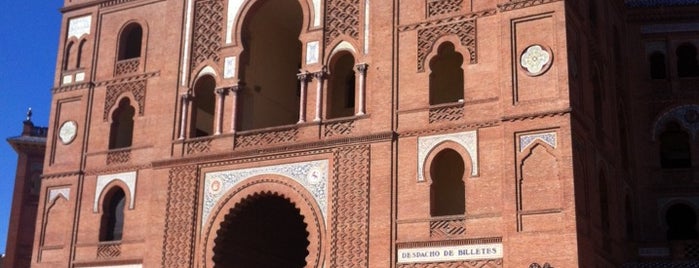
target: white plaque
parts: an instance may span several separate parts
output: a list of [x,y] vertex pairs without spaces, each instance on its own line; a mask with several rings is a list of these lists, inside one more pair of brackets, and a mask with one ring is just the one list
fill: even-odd
[[73,78],[72,74],[70,74],[68,75],[63,76],[62,81],[63,79],[62,84],[69,84],[73,82]]
[[77,129],[77,123],[74,121],[65,121],[60,128],[59,133],[59,137],[60,139],[63,144],[67,144],[71,143],[74,139],[76,135]]
[[472,260],[495,259],[499,259],[503,257],[503,248],[502,243],[495,243],[491,244],[464,245],[456,246],[432,247],[398,249],[397,258],[399,264],[406,263],[445,262]]
[[318,63],[319,59],[319,41],[314,41],[307,43],[306,58],[306,64],[313,64]]
[[224,78],[226,79],[235,77],[236,67],[236,57],[232,56],[234,57],[226,57],[224,60]]
[[74,18],[69,20],[68,25],[69,23],[68,30],[68,38],[74,37],[78,39],[83,35],[90,33],[91,23],[91,15],[86,16]]
[[80,82],[84,81],[85,77],[85,73],[84,72],[80,72],[75,75],[75,80],[76,82]]

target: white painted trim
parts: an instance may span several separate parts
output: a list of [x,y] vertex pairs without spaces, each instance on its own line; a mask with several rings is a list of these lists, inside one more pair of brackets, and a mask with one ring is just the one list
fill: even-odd
[[106,186],[113,181],[118,180],[123,182],[127,187],[126,191],[130,192],[130,198],[129,209],[134,209],[136,194],[135,196],[137,174],[136,171],[128,172],[116,174],[104,175],[98,176],[96,186],[94,199],[93,206],[93,212],[99,212],[98,205],[99,207],[99,199]]

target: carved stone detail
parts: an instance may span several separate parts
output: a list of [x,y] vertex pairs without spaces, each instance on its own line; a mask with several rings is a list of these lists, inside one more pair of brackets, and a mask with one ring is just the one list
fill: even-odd
[[106,93],[103,116],[103,119],[106,123],[109,119],[109,115],[111,110],[117,102],[119,97],[124,93],[129,92],[133,95],[138,105],[138,113],[141,117],[144,113],[145,104],[146,86],[146,80],[140,80],[138,81],[124,82],[124,83],[109,85],[106,89]]
[[437,16],[461,11],[462,7],[463,0],[429,0],[426,2],[427,8],[427,18]]
[[184,166],[170,169],[169,173],[168,194],[164,232],[162,263],[161,267],[183,268],[192,267],[195,224],[196,206],[197,201],[198,177],[197,167],[193,166]]
[[121,254],[121,244],[120,242],[118,243],[101,243],[98,245],[97,252],[97,258],[112,258],[119,257]]
[[330,267],[368,267],[369,250],[368,246],[369,236],[369,192],[370,146],[366,145],[348,147],[334,151],[333,157],[334,161],[333,165],[334,169],[333,202],[332,201],[333,215],[331,237]]
[[219,0],[199,0],[195,2],[195,10],[194,29],[192,39],[193,39],[191,68],[193,69],[201,63],[207,60],[212,60],[218,63],[220,60],[219,51],[221,46],[223,29],[224,15],[223,1]]
[[418,30],[418,41],[417,64],[418,72],[425,72],[425,61],[428,54],[432,51],[436,41],[441,37],[452,34],[458,36],[462,46],[468,49],[470,58],[470,64],[474,64],[477,63],[476,43],[476,20],[470,19],[471,20],[460,21],[423,28]]
[[236,138],[236,147],[241,148],[273,144],[296,141],[298,134],[298,129],[286,129],[288,130],[273,131],[257,133],[246,134],[242,134]]
[[471,172],[471,176],[474,177],[478,175],[478,142],[477,131],[474,130],[465,132],[449,134],[421,137],[418,138],[418,163],[417,180],[420,182],[425,181],[424,174],[424,167],[425,161],[428,155],[436,146],[445,141],[451,141],[460,145],[468,152],[472,165]]
[[129,59],[125,60],[117,61],[114,68],[114,75],[117,76],[128,74],[132,73],[137,72],[140,64],[140,58],[132,58],[134,59]]
[[502,259],[498,259],[494,260],[485,260],[463,261],[453,262],[431,263],[421,263],[401,264],[397,265],[397,268],[498,268],[502,267]]
[[329,123],[325,124],[324,129],[324,135],[325,137],[329,137],[341,135],[346,135],[351,134],[354,128],[354,120],[349,120],[351,121],[345,121]]
[[359,35],[359,28],[360,0],[327,0],[326,5],[326,14],[325,27],[328,31],[325,38],[325,44],[327,45],[337,38],[341,35],[345,35],[358,41]]
[[207,138],[203,139],[198,139],[190,141],[185,142],[185,154],[189,155],[190,154],[202,153],[209,152],[210,150],[212,139],[210,138]]
[[129,209],[133,210],[135,205],[136,193],[136,188],[137,174],[136,170],[131,172],[126,172],[122,173],[105,175],[101,175],[97,177],[97,183],[95,187],[95,194],[93,202],[93,212],[96,213],[99,211],[98,208],[99,199],[107,185],[116,180],[120,181],[126,185],[127,189],[123,189],[128,192],[130,196],[129,205]]
[[129,150],[120,150],[122,151],[118,151],[108,152],[107,155],[106,163],[107,165],[118,164],[128,163],[130,161],[131,151]]
[[519,147],[519,152],[523,152],[529,146],[537,141],[537,140],[545,143],[549,145],[553,148],[557,148],[557,137],[556,132],[546,132],[548,133],[543,133],[531,134],[523,135],[519,137],[520,142]]
[[466,233],[465,223],[465,219],[461,218],[462,219],[452,219],[434,220],[430,221],[430,238],[435,239],[445,239],[457,237],[461,236]]
[[463,111],[463,105],[457,105],[459,106],[454,106],[438,107],[430,108],[429,113],[429,123],[434,123],[448,121],[457,121],[462,119],[464,114]]
[[228,191],[238,186],[247,179],[258,175],[269,174],[278,174],[294,180],[302,186],[310,193],[320,209],[323,217],[327,216],[328,160],[313,161],[297,163],[244,169],[215,172],[205,174],[204,196],[201,227],[204,228],[206,223],[214,208],[225,196]]

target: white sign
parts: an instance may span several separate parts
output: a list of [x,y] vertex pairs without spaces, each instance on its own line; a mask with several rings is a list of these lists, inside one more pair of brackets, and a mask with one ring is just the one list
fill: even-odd
[[497,243],[495,244],[463,245],[459,246],[432,247],[399,249],[397,258],[398,263],[413,263],[436,262],[443,262],[488,259],[499,259],[503,257],[503,247],[501,243]]

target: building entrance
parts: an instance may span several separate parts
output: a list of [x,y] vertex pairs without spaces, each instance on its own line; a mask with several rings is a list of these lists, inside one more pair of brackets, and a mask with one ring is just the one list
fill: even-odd
[[298,208],[290,201],[282,196],[269,193],[259,194],[259,193],[243,199],[230,210],[220,225],[215,242],[213,259],[215,268],[242,267],[277,268],[284,268],[305,267],[309,244],[307,226]]

